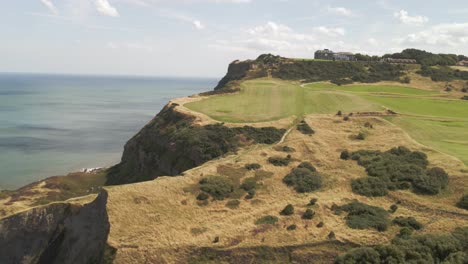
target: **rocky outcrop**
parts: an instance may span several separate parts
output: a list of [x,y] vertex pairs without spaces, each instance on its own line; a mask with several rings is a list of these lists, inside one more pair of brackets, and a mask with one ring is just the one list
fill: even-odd
[[0,263],[96,263],[101,263],[106,245],[108,234],[110,228],[106,209],[107,197],[107,191],[102,191],[94,201],[83,206],[69,203],[57,203],[32,209],[0,220]]
[[106,184],[111,185],[124,184],[152,180],[160,176],[174,176],[230,152],[236,151],[239,147],[253,143],[271,144],[280,140],[285,131],[274,127],[256,128],[247,126],[234,128],[227,127],[222,124],[216,124],[201,126],[193,123],[195,117],[176,111],[176,105],[172,104],[166,106],[159,114],[125,145],[124,152],[120,163],[109,170]]

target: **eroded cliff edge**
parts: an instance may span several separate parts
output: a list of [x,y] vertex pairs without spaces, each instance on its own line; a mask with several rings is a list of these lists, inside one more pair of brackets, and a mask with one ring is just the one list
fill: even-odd
[[240,147],[252,144],[271,144],[280,140],[286,130],[273,127],[258,128],[249,126],[239,127],[228,127],[221,123],[202,125],[194,123],[195,117],[181,112],[177,110],[177,104],[168,104],[159,114],[131,139],[126,143],[120,163],[110,169],[107,178],[107,185],[117,185],[152,180],[160,176],[174,176],[230,152],[236,152]]
[[68,203],[56,203],[22,212],[0,220],[0,263],[102,263],[110,227],[106,208],[108,192],[102,191],[93,202],[83,205]]

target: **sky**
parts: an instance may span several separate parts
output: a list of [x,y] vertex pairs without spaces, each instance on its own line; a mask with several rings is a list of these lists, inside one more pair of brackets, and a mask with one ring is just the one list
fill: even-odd
[[316,49],[328,48],[337,51],[359,52],[374,55],[397,52],[407,48],[416,48],[438,53],[468,54],[468,2],[464,0],[444,1],[357,0],[349,1],[295,0],[14,0],[0,0],[0,72],[13,72],[132,75],[203,77],[220,77],[224,75],[230,62],[237,59],[253,59],[264,53],[271,53],[287,57],[312,58]]

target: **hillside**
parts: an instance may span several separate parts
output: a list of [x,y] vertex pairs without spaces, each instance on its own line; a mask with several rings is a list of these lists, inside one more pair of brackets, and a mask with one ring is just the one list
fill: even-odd
[[[335,263],[464,263],[468,257],[468,203],[462,198],[468,189],[467,101],[461,100],[466,81],[456,78],[448,83],[434,81],[423,73],[419,65],[396,65],[383,63],[295,60],[263,54],[257,60],[233,62],[214,92],[171,100],[163,110],[126,144],[121,163],[109,169],[92,174],[53,178],[27,186],[15,192],[4,192],[0,197],[0,229],[21,231],[0,234],[0,255],[19,260],[23,254],[12,249],[27,248],[25,263],[35,263],[40,259],[59,264],[64,256],[91,256],[76,258],[76,263],[86,263],[90,260],[103,263]],[[40,215],[50,215],[59,220],[45,224],[47,231],[35,236]],[[78,234],[99,234],[93,247],[82,246],[90,242]],[[34,246],[26,247],[27,242],[18,235],[26,229]],[[76,248],[70,242],[77,236]]]

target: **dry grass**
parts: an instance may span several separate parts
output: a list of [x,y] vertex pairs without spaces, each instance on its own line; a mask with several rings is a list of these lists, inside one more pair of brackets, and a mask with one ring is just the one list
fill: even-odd
[[[305,119],[316,130],[316,134],[310,137],[293,130],[283,143],[297,150],[290,155],[297,160],[286,167],[275,167],[267,162],[267,157],[280,154],[271,146],[256,146],[219,160],[213,161],[186,172],[184,177],[165,177],[149,182],[107,188],[109,192],[108,208],[111,227],[109,242],[118,249],[116,263],[136,263],[150,261],[161,263],[179,263],[196,247],[237,248],[247,248],[259,246],[272,246],[277,247],[306,244],[325,241],[329,232],[333,230],[340,241],[351,241],[362,244],[375,244],[389,241],[398,231],[395,226],[385,233],[368,230],[354,230],[347,227],[342,216],[335,215],[330,208],[335,204],[341,205],[355,199],[369,204],[388,208],[399,199],[402,203],[394,216],[413,216],[426,226],[421,232],[443,232],[464,224],[468,221],[468,213],[453,206],[461,191],[468,189],[466,167],[456,159],[424,147],[415,142],[399,128],[379,118],[353,118],[347,122],[333,116],[309,116]],[[340,150],[376,149],[385,150],[398,145],[405,145],[414,150],[421,150],[427,153],[432,164],[443,167],[452,175],[449,190],[435,197],[419,196],[406,191],[392,192],[390,196],[379,198],[369,198],[352,194],[349,180],[366,175],[364,169],[352,161],[339,160]],[[258,172],[241,169],[247,163],[258,163],[262,165],[262,170],[272,173],[271,177],[262,177],[263,187],[258,189],[254,200],[242,200],[238,209],[225,208],[226,201],[212,201],[206,206],[198,206],[194,194],[183,189],[197,183],[203,176],[217,174],[228,174],[232,177],[253,177]],[[282,183],[282,178],[301,161],[310,161],[324,177],[325,185],[322,190],[311,194],[299,194]],[[280,218],[279,223],[267,228],[255,226],[255,220],[266,215],[274,215]],[[361,131],[365,122],[371,122],[374,126],[365,141],[349,140],[349,136]],[[313,208],[316,212],[314,219],[309,221],[300,218],[312,196],[319,199]],[[277,213],[289,203],[295,206],[296,212],[293,216],[281,217]],[[292,224],[299,226],[296,231],[287,231],[286,227]],[[211,243],[218,235],[221,241],[216,244]],[[323,228],[315,227],[322,220],[325,224]]]

